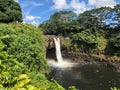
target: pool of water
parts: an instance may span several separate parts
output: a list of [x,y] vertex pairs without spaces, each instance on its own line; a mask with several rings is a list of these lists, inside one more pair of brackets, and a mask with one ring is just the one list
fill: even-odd
[[51,70],[50,74],[51,78],[53,78],[60,84],[65,88],[67,89],[70,86],[75,86],[80,90],[112,90],[109,88],[114,87],[120,88],[120,73],[116,71],[117,70],[109,67],[97,65],[88,64],[86,65],[79,65],[72,67],[67,68],[57,67],[53,65],[49,65],[51,66]]

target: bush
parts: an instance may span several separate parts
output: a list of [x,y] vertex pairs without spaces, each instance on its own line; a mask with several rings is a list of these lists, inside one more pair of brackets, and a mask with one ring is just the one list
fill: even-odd
[[61,86],[54,80],[52,82],[48,81],[43,73],[44,71],[44,73],[48,71],[48,66],[46,62],[44,50],[43,39],[44,41],[42,32],[35,27],[31,25],[22,24],[16,23],[18,24],[13,23],[15,24],[0,24],[0,46],[0,90],[66,90]]
[[6,46],[4,49],[8,52],[8,54],[15,56],[13,57],[15,58],[20,62],[24,63],[26,67],[30,70],[41,71],[39,70],[44,71],[48,68],[48,67],[46,63],[45,55],[43,47],[44,46],[43,43],[43,37],[42,32],[33,26],[32,25],[16,24],[10,24],[8,25],[2,24],[0,25],[1,29],[0,28],[1,35],[5,35],[9,36],[7,38],[3,38],[2,41]]

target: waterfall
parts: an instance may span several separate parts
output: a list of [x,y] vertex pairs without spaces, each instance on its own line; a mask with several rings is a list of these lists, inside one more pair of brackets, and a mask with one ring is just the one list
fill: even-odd
[[56,68],[60,67],[58,68],[64,68],[73,67],[78,65],[80,64],[70,62],[69,60],[72,60],[69,58],[63,60],[61,52],[60,39],[58,38],[53,38],[55,46],[56,52],[56,58],[58,62],[57,62],[53,60],[49,60],[48,63],[51,67],[58,67]]
[[62,63],[63,61],[63,59],[61,53],[61,52],[60,39],[58,38],[53,38],[55,43],[56,52],[56,56],[58,63]]

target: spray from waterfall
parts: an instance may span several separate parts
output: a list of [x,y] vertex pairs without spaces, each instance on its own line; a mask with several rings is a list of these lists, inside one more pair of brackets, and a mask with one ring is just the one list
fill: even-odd
[[55,43],[56,52],[56,56],[58,63],[62,63],[63,61],[62,55],[61,52],[60,39],[58,38],[53,38]]
[[56,52],[56,58],[58,62],[52,61],[53,60],[49,61],[48,60],[48,64],[53,67],[65,68],[77,66],[77,64],[75,63],[70,62],[65,59],[64,60],[63,62],[63,58],[61,52],[60,39],[58,38],[53,38],[54,40]]

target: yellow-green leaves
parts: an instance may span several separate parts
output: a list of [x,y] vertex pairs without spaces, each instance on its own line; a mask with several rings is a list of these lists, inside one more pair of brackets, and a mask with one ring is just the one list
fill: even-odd
[[22,88],[23,87],[31,81],[28,77],[27,75],[23,74],[22,74],[18,77],[17,82],[15,85],[15,88]]

